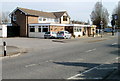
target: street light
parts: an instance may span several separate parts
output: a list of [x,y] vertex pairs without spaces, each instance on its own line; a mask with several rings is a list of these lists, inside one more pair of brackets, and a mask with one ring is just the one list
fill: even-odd
[[102,39],[103,29],[103,20],[102,17],[103,19],[102,13],[102,9],[103,11],[102,6],[102,0],[101,1],[101,19],[100,23],[101,27],[101,37]]

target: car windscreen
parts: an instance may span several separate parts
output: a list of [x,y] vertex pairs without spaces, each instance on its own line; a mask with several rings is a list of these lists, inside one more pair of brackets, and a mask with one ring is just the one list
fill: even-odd
[[46,32],[45,34],[50,34],[50,32]]
[[56,34],[56,32],[52,32],[52,34]]
[[64,32],[58,32],[58,34],[64,34]]

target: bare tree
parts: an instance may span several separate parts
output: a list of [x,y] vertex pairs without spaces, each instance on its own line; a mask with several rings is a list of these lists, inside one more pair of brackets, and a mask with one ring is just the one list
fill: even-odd
[[102,2],[97,2],[95,5],[95,6],[93,10],[93,12],[92,10],[90,17],[91,15],[91,20],[94,25],[97,25],[97,27],[100,27],[100,23],[102,20],[103,24],[103,27],[106,27],[108,25],[109,19],[109,14],[107,10],[102,4]]
[[6,12],[2,12],[2,23],[5,24],[10,22],[9,13],[7,10]]
[[0,25],[2,22],[2,13],[0,11]]
[[74,24],[89,24],[86,22],[82,21],[72,20],[71,23]]
[[118,19],[116,23],[117,26],[120,27],[120,1],[119,1],[117,6],[116,7],[113,11],[113,15],[116,14],[118,15]]

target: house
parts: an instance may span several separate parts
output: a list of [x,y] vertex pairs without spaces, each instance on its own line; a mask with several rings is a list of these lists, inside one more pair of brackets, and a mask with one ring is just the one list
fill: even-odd
[[[24,37],[29,36],[29,30],[28,28],[29,24],[38,23],[36,24],[43,23],[49,23],[64,24],[69,24],[70,22],[70,17],[67,13],[66,11],[58,12],[46,12],[34,10],[24,8],[20,8],[18,7],[10,14],[11,18],[11,22],[13,26],[21,27],[20,28],[20,36],[26,36]],[[46,31],[46,27],[44,27],[43,31],[47,32]]]
[[[91,31],[93,27],[94,26],[88,25],[74,24],[70,24],[70,17],[67,12],[68,11],[54,12],[46,12],[34,10],[23,8],[21,8],[18,7],[10,14],[11,18],[12,27],[13,25],[15,29],[16,28],[19,33],[19,36],[30,37],[43,37],[45,33],[45,32],[52,31],[56,32],[61,31],[65,31],[65,30],[71,33],[71,34],[76,36],[77,37],[82,36],[85,34],[86,35],[88,36],[92,34],[93,32]],[[84,31],[84,34],[83,33]]]

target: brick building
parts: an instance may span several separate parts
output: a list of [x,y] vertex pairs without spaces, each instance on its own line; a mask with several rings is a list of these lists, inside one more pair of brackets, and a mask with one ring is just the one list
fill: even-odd
[[[95,25],[93,29],[93,26],[89,25],[74,24],[70,24],[70,17],[66,11],[56,12],[46,12],[34,10],[24,8],[20,8],[18,7],[9,15],[11,16],[11,20],[12,26],[16,27],[20,30],[16,30],[19,32],[19,36],[26,37],[43,37],[45,33],[45,32],[52,31],[58,32],[59,31],[65,31],[65,30],[69,32],[73,35],[76,35],[76,37],[81,36],[83,36],[83,33],[84,31],[87,36],[90,36],[95,30],[96,26],[95,28]],[[92,30],[94,29],[94,31]]]

